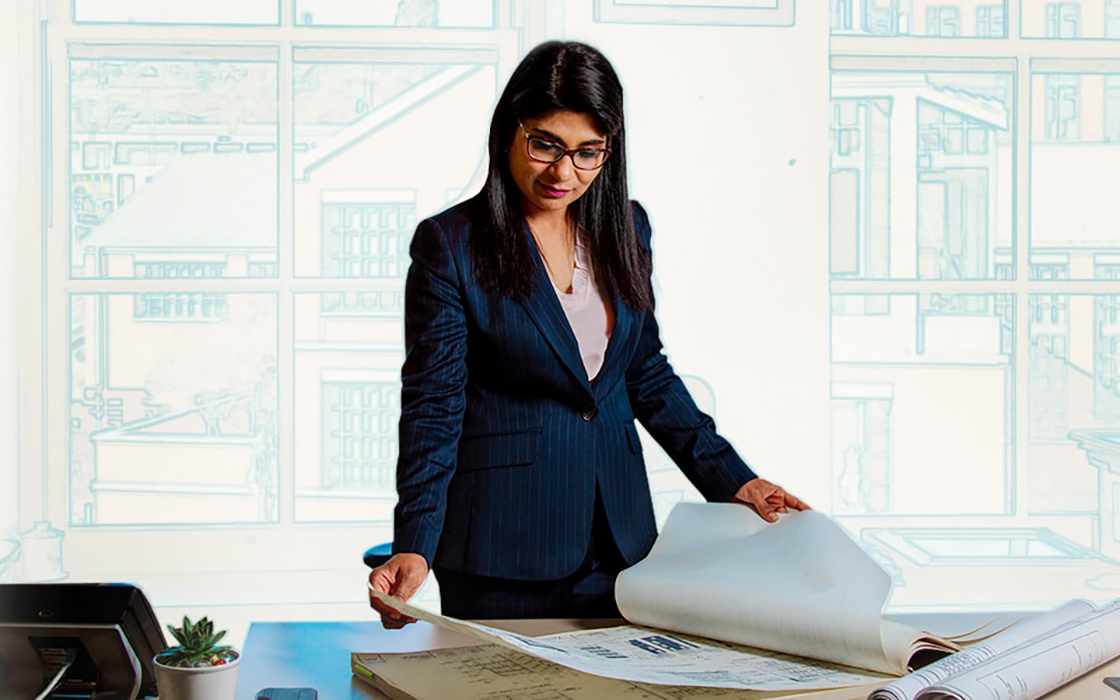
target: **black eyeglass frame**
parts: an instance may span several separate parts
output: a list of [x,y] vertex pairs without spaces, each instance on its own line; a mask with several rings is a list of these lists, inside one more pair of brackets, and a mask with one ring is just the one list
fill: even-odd
[[[526,138],[526,153],[534,161],[551,164],[558,162],[569,155],[573,167],[582,171],[594,171],[602,168],[611,153],[610,148],[594,148],[580,147],[572,149],[568,149],[556,142],[543,137],[531,135],[519,119],[518,124]],[[601,163],[593,167],[582,167],[575,162],[574,154],[581,151],[595,151],[603,154]],[[531,143],[534,140],[542,142],[560,150],[560,154],[554,159],[548,160],[535,156],[532,152]]]

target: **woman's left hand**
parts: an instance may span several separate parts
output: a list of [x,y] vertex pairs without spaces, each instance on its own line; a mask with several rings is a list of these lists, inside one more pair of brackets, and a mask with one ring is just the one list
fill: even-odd
[[733,501],[742,503],[752,508],[764,519],[769,522],[777,521],[779,513],[785,513],[791,508],[797,510],[810,510],[809,506],[805,503],[779,486],[760,478],[754,478],[743,485],[733,497]]

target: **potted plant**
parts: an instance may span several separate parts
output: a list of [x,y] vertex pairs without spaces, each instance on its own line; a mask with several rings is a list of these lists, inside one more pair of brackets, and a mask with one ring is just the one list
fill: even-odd
[[240,654],[229,645],[218,646],[218,642],[225,636],[226,630],[214,633],[213,624],[206,616],[193,623],[184,615],[182,627],[167,626],[178,644],[159,653],[154,657],[157,686],[160,700],[231,700],[235,697],[240,658]]

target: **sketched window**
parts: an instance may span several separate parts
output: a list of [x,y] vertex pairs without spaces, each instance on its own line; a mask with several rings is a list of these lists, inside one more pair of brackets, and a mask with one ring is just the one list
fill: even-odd
[[1114,143],[1120,143],[1120,75],[1112,74],[1104,76],[1104,140]]
[[410,201],[391,202],[353,203],[323,202],[324,234],[323,241],[324,247],[323,258],[328,264],[327,270],[331,277],[357,278],[365,277],[392,278],[403,278],[408,264],[407,243],[415,226],[415,205]]
[[834,32],[840,32],[849,31],[853,29],[855,25],[852,0],[831,0],[830,6],[831,12],[831,27]]
[[293,0],[294,24],[299,27],[382,27],[403,26],[459,28],[492,28],[495,24],[495,3],[491,0],[456,0],[452,2],[432,0],[409,0],[390,2],[355,2],[351,0]]
[[909,19],[909,15],[904,13],[897,0],[872,0],[864,6],[864,24],[867,34],[892,36],[909,33],[904,28]]
[[227,318],[228,308],[226,295],[197,292],[182,292],[178,293],[140,293],[135,296],[134,317],[135,321],[165,321],[178,322],[223,321]]
[[1006,32],[1005,21],[1005,7],[1001,4],[980,5],[976,9],[976,36],[980,37],[1003,38]]
[[[276,280],[260,274],[275,267],[278,256],[278,72],[275,49],[242,47],[177,49],[75,42],[69,46],[67,147],[71,195],[68,275],[71,345],[84,348],[70,357],[70,526],[89,528],[125,524],[162,525],[274,522],[278,516],[277,337]],[[229,281],[257,278],[252,287],[233,288]],[[112,422],[103,407],[117,405]]]
[[325,384],[323,405],[326,412],[324,423],[324,470],[322,476],[322,487],[327,489],[345,487],[378,491],[388,495],[393,495],[397,450],[397,419],[399,411],[399,382],[331,382]]
[[[71,48],[69,91],[70,104],[71,272],[73,278],[137,278],[246,277],[250,268],[275,263],[277,254],[277,192],[278,110],[277,67],[268,50],[232,52],[238,59],[219,49],[190,51],[198,59],[165,59],[166,52],[85,44]],[[195,267],[186,266],[193,256]]]
[[[489,114],[497,95],[498,65],[517,51],[517,31],[492,1],[367,3],[391,10],[389,20],[326,29],[326,20],[357,8],[355,3],[309,0],[280,3],[275,0],[151,4],[138,0],[73,0],[70,16],[48,20],[43,55],[52,112],[44,114],[46,197],[43,281],[44,373],[60,386],[46,394],[51,472],[42,477],[43,495],[25,514],[64,532],[73,551],[93,551],[108,538],[140,544],[150,532],[203,544],[188,549],[209,571],[232,543],[248,568],[268,569],[279,542],[297,542],[302,560],[337,566],[316,523],[340,519],[371,523],[362,533],[333,531],[328,538],[353,552],[390,536],[397,383],[402,356],[401,319],[408,244],[416,222],[477,189]],[[416,168],[410,150],[439,124],[452,147],[437,167]],[[302,10],[314,27],[294,49],[291,41]],[[72,576],[97,576],[94,565],[71,557]],[[231,533],[253,524],[255,546]],[[422,26],[470,31],[420,32],[398,28]],[[338,416],[342,430],[324,428],[328,416]],[[338,386],[357,391],[343,402]]]
[[[1102,339],[1097,345],[1094,363],[1095,375],[1099,378],[1095,388],[1100,395],[1099,399],[1106,401],[1113,409],[1113,416],[1120,415],[1120,359],[1120,295],[1099,295],[1095,300],[1094,316],[1100,328]],[[1120,265],[1114,264],[1112,272],[1114,276],[1120,271]]]
[[961,26],[961,13],[959,7],[951,6],[936,6],[926,8],[926,36],[953,37],[960,36]]
[[279,0],[238,0],[234,2],[225,2],[221,0],[198,0],[170,3],[145,0],[73,0],[73,18],[76,23],[113,23],[223,25],[276,25],[279,21]]
[[[930,42],[907,39],[904,27],[889,38],[832,35],[833,144],[831,181],[833,505],[843,514],[940,515],[972,539],[1006,547],[997,528],[1010,520],[1031,525],[1015,535],[1013,549],[1048,538],[1048,515],[1083,513],[1089,535],[1053,543],[1085,547],[1080,572],[1064,572],[1070,586],[1092,596],[1092,576],[1116,574],[1120,534],[1113,526],[1120,486],[1109,470],[1120,461],[1112,439],[1120,412],[1120,247],[1116,235],[1116,177],[1120,162],[1120,51],[1116,42],[1083,41],[1087,38],[1120,38],[1120,2],[975,3],[965,7],[960,34],[968,35],[970,15],[975,17],[976,53],[954,55]],[[972,483],[966,506],[957,499],[931,507],[918,483],[934,466],[965,462],[986,466],[952,477]],[[945,434],[971,434],[940,458],[898,436],[905,425],[937,426]],[[928,533],[940,557],[970,558],[970,547],[947,536],[949,524]],[[926,5],[918,34],[945,35],[953,30],[953,15]],[[913,591],[930,572],[894,556],[905,548],[883,541]],[[1024,551],[1045,566],[1053,551],[1031,544]],[[861,410],[868,405],[879,411],[873,430]],[[895,5],[876,1],[865,6],[882,11]],[[886,435],[891,449],[872,449]],[[947,596],[933,584],[926,596]]]
[[1067,39],[1078,38],[1081,34],[1081,8],[1079,3],[1047,3],[1045,7],[1046,37]]
[[1077,75],[1045,75],[1045,131],[1047,138],[1055,140],[1078,139],[1080,130],[1080,81]]
[[[386,387],[396,385],[403,357],[402,319],[409,244],[417,221],[478,190],[485,149],[484,135],[497,90],[495,54],[473,49],[428,51],[422,48],[299,47],[292,53],[292,277],[299,290],[293,297],[292,378],[296,419],[302,428],[294,434],[294,522],[353,521],[389,522],[393,498],[388,444],[395,451],[397,399],[386,402]],[[437,133],[443,147],[436,161],[416,158],[417,146]],[[318,2],[312,20],[316,25],[346,3]],[[452,16],[443,12],[451,3],[440,4],[441,22]]]

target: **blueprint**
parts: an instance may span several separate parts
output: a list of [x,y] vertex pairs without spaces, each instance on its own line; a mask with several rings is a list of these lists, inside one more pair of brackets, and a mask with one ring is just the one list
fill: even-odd
[[[394,698],[419,698],[454,697],[460,700],[591,700],[607,697],[628,700],[657,700],[714,699],[759,700],[778,697],[789,698],[806,696],[779,691],[747,691],[735,689],[652,685],[593,676],[496,645],[482,645],[404,654],[352,654],[351,663],[355,677],[373,685]],[[829,691],[815,691],[811,696],[817,700],[865,700],[869,686],[857,686]]]
[[885,623],[880,615],[890,589],[889,577],[827,516],[811,511],[788,513],[771,525],[740,504],[677,504],[648,558],[621,573],[615,589],[620,611],[633,625],[540,637],[531,637],[445,617],[377,594],[381,599],[411,617],[591,674],[636,682],[764,690],[816,689],[856,685],[889,675],[903,675],[916,648],[949,650],[957,647],[896,623]]
[[636,626],[623,626],[539,637],[532,637],[438,615],[377,594],[384,601],[402,612],[419,620],[586,673],[625,681],[672,685],[702,686],[712,688],[770,690],[807,690],[858,685],[883,680],[884,676],[770,651]]

